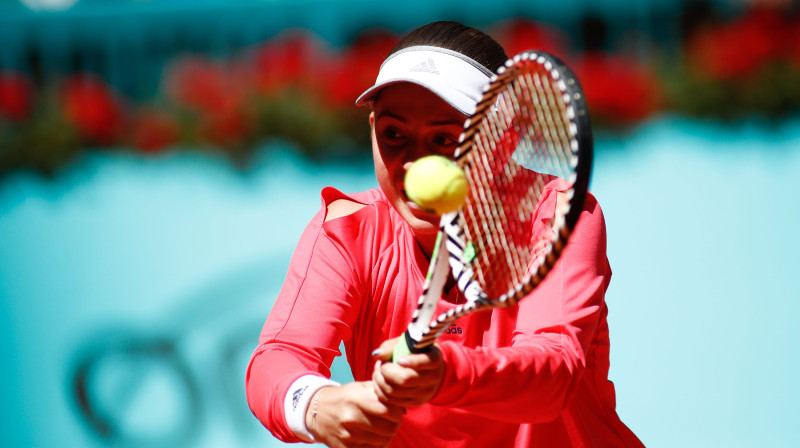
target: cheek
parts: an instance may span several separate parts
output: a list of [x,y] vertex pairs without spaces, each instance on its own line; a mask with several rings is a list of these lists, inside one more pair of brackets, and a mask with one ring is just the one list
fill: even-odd
[[375,170],[378,176],[385,175],[386,171],[387,171],[385,161],[383,155],[380,150],[379,146],[373,132],[372,139],[372,152]]
[[385,194],[391,196],[391,191],[394,187],[393,174],[391,167],[391,163],[388,164],[374,139],[373,140],[373,160],[375,173],[379,186],[383,189]]
[[372,145],[372,151],[376,169],[380,166],[384,168],[387,172],[391,172],[395,174],[398,169],[402,169],[405,157],[403,152],[395,150],[382,150],[378,141],[373,136]]

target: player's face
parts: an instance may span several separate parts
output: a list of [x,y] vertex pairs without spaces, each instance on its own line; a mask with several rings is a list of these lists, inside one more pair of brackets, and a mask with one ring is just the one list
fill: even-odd
[[420,86],[410,83],[400,83],[384,88],[375,101],[370,119],[372,130],[372,146],[376,174],[379,185],[393,206],[410,225],[418,237],[425,235],[434,236],[438,228],[439,216],[421,209],[406,196],[404,188],[404,177],[406,171],[414,161],[424,156],[436,154],[452,157],[456,148],[466,117],[432,92]]

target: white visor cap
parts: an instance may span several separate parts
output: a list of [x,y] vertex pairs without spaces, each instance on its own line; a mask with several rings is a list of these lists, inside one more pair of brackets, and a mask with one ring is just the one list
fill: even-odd
[[475,112],[477,104],[482,96],[484,88],[492,75],[490,71],[474,60],[460,53],[439,47],[427,46],[413,46],[401,50],[389,56],[382,64],[374,86],[365,91],[356,101],[356,105],[364,105],[375,99],[381,89],[393,84],[404,82],[415,83],[428,89],[465,115],[470,116]]

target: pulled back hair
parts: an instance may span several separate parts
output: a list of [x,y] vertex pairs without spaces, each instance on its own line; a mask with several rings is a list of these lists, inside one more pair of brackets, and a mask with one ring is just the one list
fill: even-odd
[[395,47],[390,51],[389,56],[405,48],[416,46],[433,46],[448,49],[465,55],[479,63],[494,73],[501,66],[505,63],[508,57],[502,46],[488,35],[478,30],[456,22],[448,21],[438,21],[420,27],[412,31],[399,41]]

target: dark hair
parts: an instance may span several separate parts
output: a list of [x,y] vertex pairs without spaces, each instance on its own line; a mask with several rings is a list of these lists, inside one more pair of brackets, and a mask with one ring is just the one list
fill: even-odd
[[420,27],[412,31],[399,41],[389,54],[390,55],[402,49],[414,46],[433,46],[448,49],[462,54],[471,58],[493,72],[505,63],[508,57],[502,46],[488,35],[478,30],[456,22],[448,21],[438,21]]

